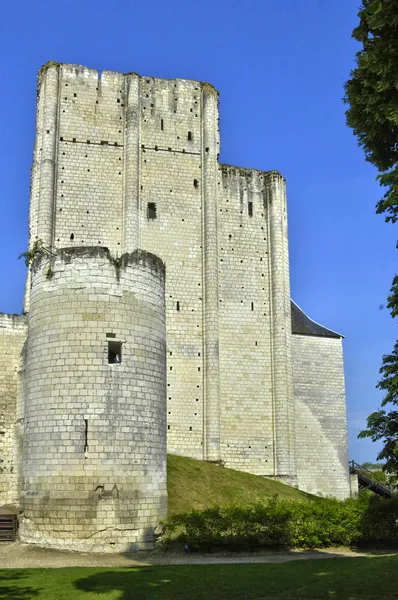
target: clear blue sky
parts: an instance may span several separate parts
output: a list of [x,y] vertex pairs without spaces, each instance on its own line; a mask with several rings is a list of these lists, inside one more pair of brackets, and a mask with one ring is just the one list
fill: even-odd
[[24,0],[2,2],[0,26],[0,65],[1,83],[0,106],[0,245],[0,312],[21,312],[26,267],[16,257],[26,249],[30,170],[35,132],[36,72],[48,60],[81,64],[91,67],[168,78],[176,77],[210,81],[220,92],[221,162],[265,170],[278,169],[287,178],[288,193],[292,297],[313,319],[345,335],[344,344],[350,450],[350,457],[360,461],[376,459],[377,447],[368,440],[356,440],[357,433],[365,424],[366,416],[380,404],[381,396],[375,389],[382,354],[391,351],[397,335],[396,325],[383,307],[396,267],[396,229],[373,211],[381,192],[374,180],[375,170],[366,163],[351,131],[346,127],[342,99],[344,83],[353,64],[356,45],[351,36],[360,0],[307,0],[301,3],[296,0],[200,0],[153,0],[149,2],[130,0]]

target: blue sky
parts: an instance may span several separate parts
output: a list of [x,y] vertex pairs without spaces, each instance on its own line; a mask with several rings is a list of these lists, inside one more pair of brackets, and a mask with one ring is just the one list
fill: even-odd
[[47,60],[83,64],[91,67],[168,78],[176,77],[210,81],[220,92],[221,162],[265,170],[277,169],[287,178],[288,192],[292,298],[315,320],[346,335],[344,343],[350,454],[357,462],[376,459],[377,447],[370,440],[356,440],[357,433],[365,424],[367,415],[379,405],[382,397],[375,388],[382,355],[391,351],[398,331],[384,305],[396,267],[396,229],[374,213],[374,206],[380,195],[373,168],[366,163],[351,131],[346,127],[342,99],[344,82],[349,74],[357,47],[350,35],[356,24],[359,0],[305,0],[281,0],[274,2],[267,0],[174,0],[145,2],[132,0],[35,0],[2,3],[0,26],[0,64],[1,82],[0,107],[0,276],[0,312],[21,312],[25,267],[16,257],[26,249],[29,184],[35,129],[36,72]]

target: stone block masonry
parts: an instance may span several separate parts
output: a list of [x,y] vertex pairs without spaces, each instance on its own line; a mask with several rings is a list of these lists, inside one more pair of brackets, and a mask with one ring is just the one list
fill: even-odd
[[[156,519],[165,513],[164,426],[168,451],[280,480],[314,493],[344,497],[349,494],[341,336],[311,321],[290,299],[286,182],[278,171],[260,171],[219,164],[218,92],[208,83],[180,79],[166,80],[49,62],[39,72],[36,130],[29,219],[30,251],[40,241],[44,250],[29,271],[25,295],[25,317],[3,317],[15,365],[6,367],[1,390],[9,414],[1,444],[18,475],[0,474],[1,498],[20,497],[23,513],[21,536],[27,541],[60,547],[116,549],[128,543],[147,544]],[[122,364],[106,363],[107,332],[122,346]],[[157,260],[166,264],[164,315],[160,300],[161,284]],[[25,440],[22,476],[18,440]],[[166,364],[158,353],[163,342]],[[26,353],[18,356],[27,336]]]
[[25,417],[21,493],[20,540],[58,548],[80,550],[121,551],[152,546],[154,527],[167,515],[166,464],[166,405],[164,279],[164,268],[160,259],[142,251],[124,255],[115,262],[107,249],[98,248],[71,248],[58,251],[55,257],[40,255],[33,266],[26,367]]
[[347,497],[349,486],[348,455],[346,421],[346,411],[342,343],[342,339],[293,334],[293,358],[295,405],[296,453],[299,488],[317,495],[332,495],[340,499]]
[[22,401],[23,389],[23,370],[24,346],[27,334],[27,318],[23,315],[7,315],[0,312],[0,496],[2,504],[15,505],[19,503],[18,487],[22,446],[22,427],[23,405]]
[[[114,255],[140,247],[159,256],[166,264],[168,451],[213,461],[223,460],[227,465],[295,483],[293,400],[290,346],[290,304],[285,181],[277,171],[264,173],[219,165],[218,94],[210,84],[185,80],[165,80],[91,70],[85,67],[48,63],[39,74],[38,133],[33,172],[30,241],[41,240],[51,250],[68,245],[107,246]],[[258,341],[245,334],[248,324],[263,334]],[[249,383],[256,362],[259,366],[254,379]],[[234,179],[248,182],[238,188]]]

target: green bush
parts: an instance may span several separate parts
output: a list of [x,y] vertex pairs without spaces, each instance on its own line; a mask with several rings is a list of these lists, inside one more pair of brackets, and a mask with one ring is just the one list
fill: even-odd
[[398,497],[394,496],[391,498],[382,498],[374,496],[368,500],[367,509],[362,513],[361,528],[361,540],[368,542],[376,541],[385,542],[392,541],[397,542],[398,538]]
[[213,507],[201,511],[197,510],[172,516],[165,524],[163,541],[167,544],[176,542],[186,544],[191,549],[227,548],[231,550],[260,547],[277,548],[309,548],[348,545],[365,540],[395,540],[398,536],[398,499],[372,499],[365,497],[340,501],[333,499],[316,499],[311,502],[291,502],[274,498],[265,505]]

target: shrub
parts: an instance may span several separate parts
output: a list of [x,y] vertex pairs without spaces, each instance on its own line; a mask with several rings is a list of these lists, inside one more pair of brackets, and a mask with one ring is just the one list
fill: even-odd
[[364,496],[357,499],[348,499],[344,501],[333,499],[316,499],[311,502],[293,502],[272,498],[266,505],[258,504],[251,506],[215,506],[201,511],[197,510],[172,516],[165,524],[164,543],[185,543],[192,549],[227,548],[231,550],[260,547],[275,548],[311,548],[353,544],[361,541],[394,540],[398,538],[398,499],[374,499]]
[[365,511],[363,511],[361,522],[361,531],[362,533],[361,540],[365,542],[371,542],[375,541],[382,542],[389,542],[393,541],[396,543],[398,539],[398,497],[394,496],[391,498],[381,498],[374,496],[369,499],[369,501]]

